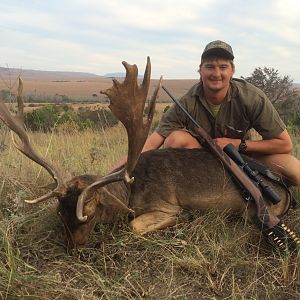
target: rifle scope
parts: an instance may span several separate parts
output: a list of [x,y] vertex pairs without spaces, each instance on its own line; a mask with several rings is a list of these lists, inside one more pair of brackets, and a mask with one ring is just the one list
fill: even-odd
[[281,200],[279,196],[272,188],[265,184],[258,174],[258,172],[252,170],[232,144],[229,144],[224,147],[223,151],[243,170],[247,175],[261,190],[263,195],[265,195],[273,204],[277,204]]

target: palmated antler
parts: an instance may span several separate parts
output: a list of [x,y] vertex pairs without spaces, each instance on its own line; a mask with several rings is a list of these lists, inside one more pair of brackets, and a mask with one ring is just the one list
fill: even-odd
[[138,86],[138,70],[136,65],[131,65],[126,62],[122,62],[126,70],[126,75],[125,80],[121,83],[114,79],[112,88],[100,92],[108,96],[110,103],[109,107],[115,116],[122,122],[126,129],[128,138],[128,153],[127,164],[120,170],[110,174],[102,178],[85,189],[80,196],[77,205],[77,216],[80,221],[85,221],[87,216],[83,216],[83,208],[85,201],[87,201],[89,194],[99,188],[109,183],[123,180],[128,183],[130,183],[134,180],[130,176],[135,167],[149,132],[154,113],[155,103],[161,83],[162,79],[161,77],[155,90],[149,104],[148,114],[145,120],[143,117],[145,105],[150,84],[151,68],[150,57],[147,58],[147,63],[142,84]]
[[52,191],[45,195],[33,200],[25,200],[26,202],[31,203],[37,203],[41,201],[46,200],[54,196],[57,196],[63,194],[66,188],[62,179],[58,171],[50,163],[45,161],[40,155],[35,152],[30,143],[24,124],[24,105],[22,93],[23,91],[23,83],[20,77],[19,80],[18,93],[17,97],[18,111],[16,115],[14,116],[10,113],[7,107],[3,101],[0,101],[0,117],[5,124],[15,133],[18,135],[21,142],[21,145],[16,141],[14,136],[12,135],[14,144],[17,149],[29,158],[46,169],[51,176],[54,180],[56,184],[56,188]]

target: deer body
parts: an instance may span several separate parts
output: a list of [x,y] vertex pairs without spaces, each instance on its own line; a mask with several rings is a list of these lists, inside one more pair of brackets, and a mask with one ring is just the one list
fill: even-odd
[[[229,210],[235,213],[244,213],[247,206],[249,206],[249,213],[252,214],[254,207],[251,203],[244,201],[241,195],[241,191],[232,180],[220,161],[214,157],[211,153],[203,149],[162,149],[146,152],[142,154],[134,171],[133,175],[136,179],[131,188],[131,198],[129,202],[134,211],[137,216],[155,209],[160,209],[163,200],[166,206],[178,206],[178,213],[181,209],[192,210]],[[274,205],[267,201],[268,206],[275,215],[283,215],[287,208],[286,190],[277,184],[269,183],[280,195],[282,200],[279,204]]]
[[[205,211],[210,210],[225,211],[236,214],[252,217],[256,211],[253,202],[246,202],[242,197],[240,189],[234,184],[227,171],[225,171],[220,161],[215,158],[212,154],[202,149],[161,149],[142,153],[132,174],[135,179],[132,184],[127,184],[122,181],[112,183],[105,186],[105,191],[102,187],[91,196],[92,200],[87,203],[84,208],[84,213],[87,217],[87,221],[83,224],[76,219],[76,211],[77,197],[86,186],[99,179],[98,176],[77,176],[69,182],[69,190],[76,191],[72,201],[70,195],[59,201],[59,213],[67,222],[73,241],[68,243],[78,245],[84,244],[96,223],[112,223],[121,215],[130,212],[114,201],[111,194],[118,198],[128,207],[133,210],[133,219],[130,223],[130,227],[137,233],[143,234],[175,225],[178,214],[183,210],[198,210]],[[288,209],[290,200],[285,189],[279,185],[268,182],[277,192],[281,197],[281,201],[275,205],[266,200],[269,211],[276,216],[282,216]]]

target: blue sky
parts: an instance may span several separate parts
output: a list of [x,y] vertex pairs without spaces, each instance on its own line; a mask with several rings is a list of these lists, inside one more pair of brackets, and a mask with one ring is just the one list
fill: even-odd
[[198,78],[197,71],[201,53],[208,42],[218,39],[226,41],[232,45],[236,59],[236,77],[249,76],[256,67],[272,67],[279,70],[280,75],[290,75],[294,81],[300,83],[300,0],[253,0],[249,1],[237,0],[186,0],[182,1],[172,0],[53,0],[49,1],[39,0],[0,0],[0,66],[5,67],[28,69],[89,72],[101,75],[112,72],[123,72],[121,61],[137,64],[142,72],[148,55],[152,58],[152,78],[157,78],[161,75],[169,79],[186,78]]

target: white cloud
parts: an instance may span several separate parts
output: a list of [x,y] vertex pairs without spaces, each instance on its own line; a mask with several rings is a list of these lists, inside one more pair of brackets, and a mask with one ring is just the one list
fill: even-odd
[[299,21],[300,11],[300,4],[298,0],[276,0],[278,1],[274,1],[274,11],[277,15],[281,17],[287,21],[291,22],[296,21],[300,22]]
[[198,78],[196,72],[201,53],[206,43],[215,39],[222,39],[232,44],[236,57],[237,69],[241,75],[248,76],[256,66],[267,65],[273,67],[279,66],[286,74],[290,74],[296,81],[300,82],[300,59],[299,54],[300,32],[300,5],[297,0],[270,0],[245,2],[241,0],[188,0],[184,1],[160,0],[146,1],[124,0],[67,0],[37,1],[2,0],[0,4],[0,63],[38,69],[86,71],[100,74],[122,70],[121,60],[126,60],[130,63],[136,63],[144,67],[146,56],[151,56],[153,64],[153,74],[157,77],[162,74],[168,78]]
[[287,41],[290,42],[298,44],[300,47],[300,35],[299,28],[295,28],[290,26],[284,25],[277,29],[278,34],[282,39]]

